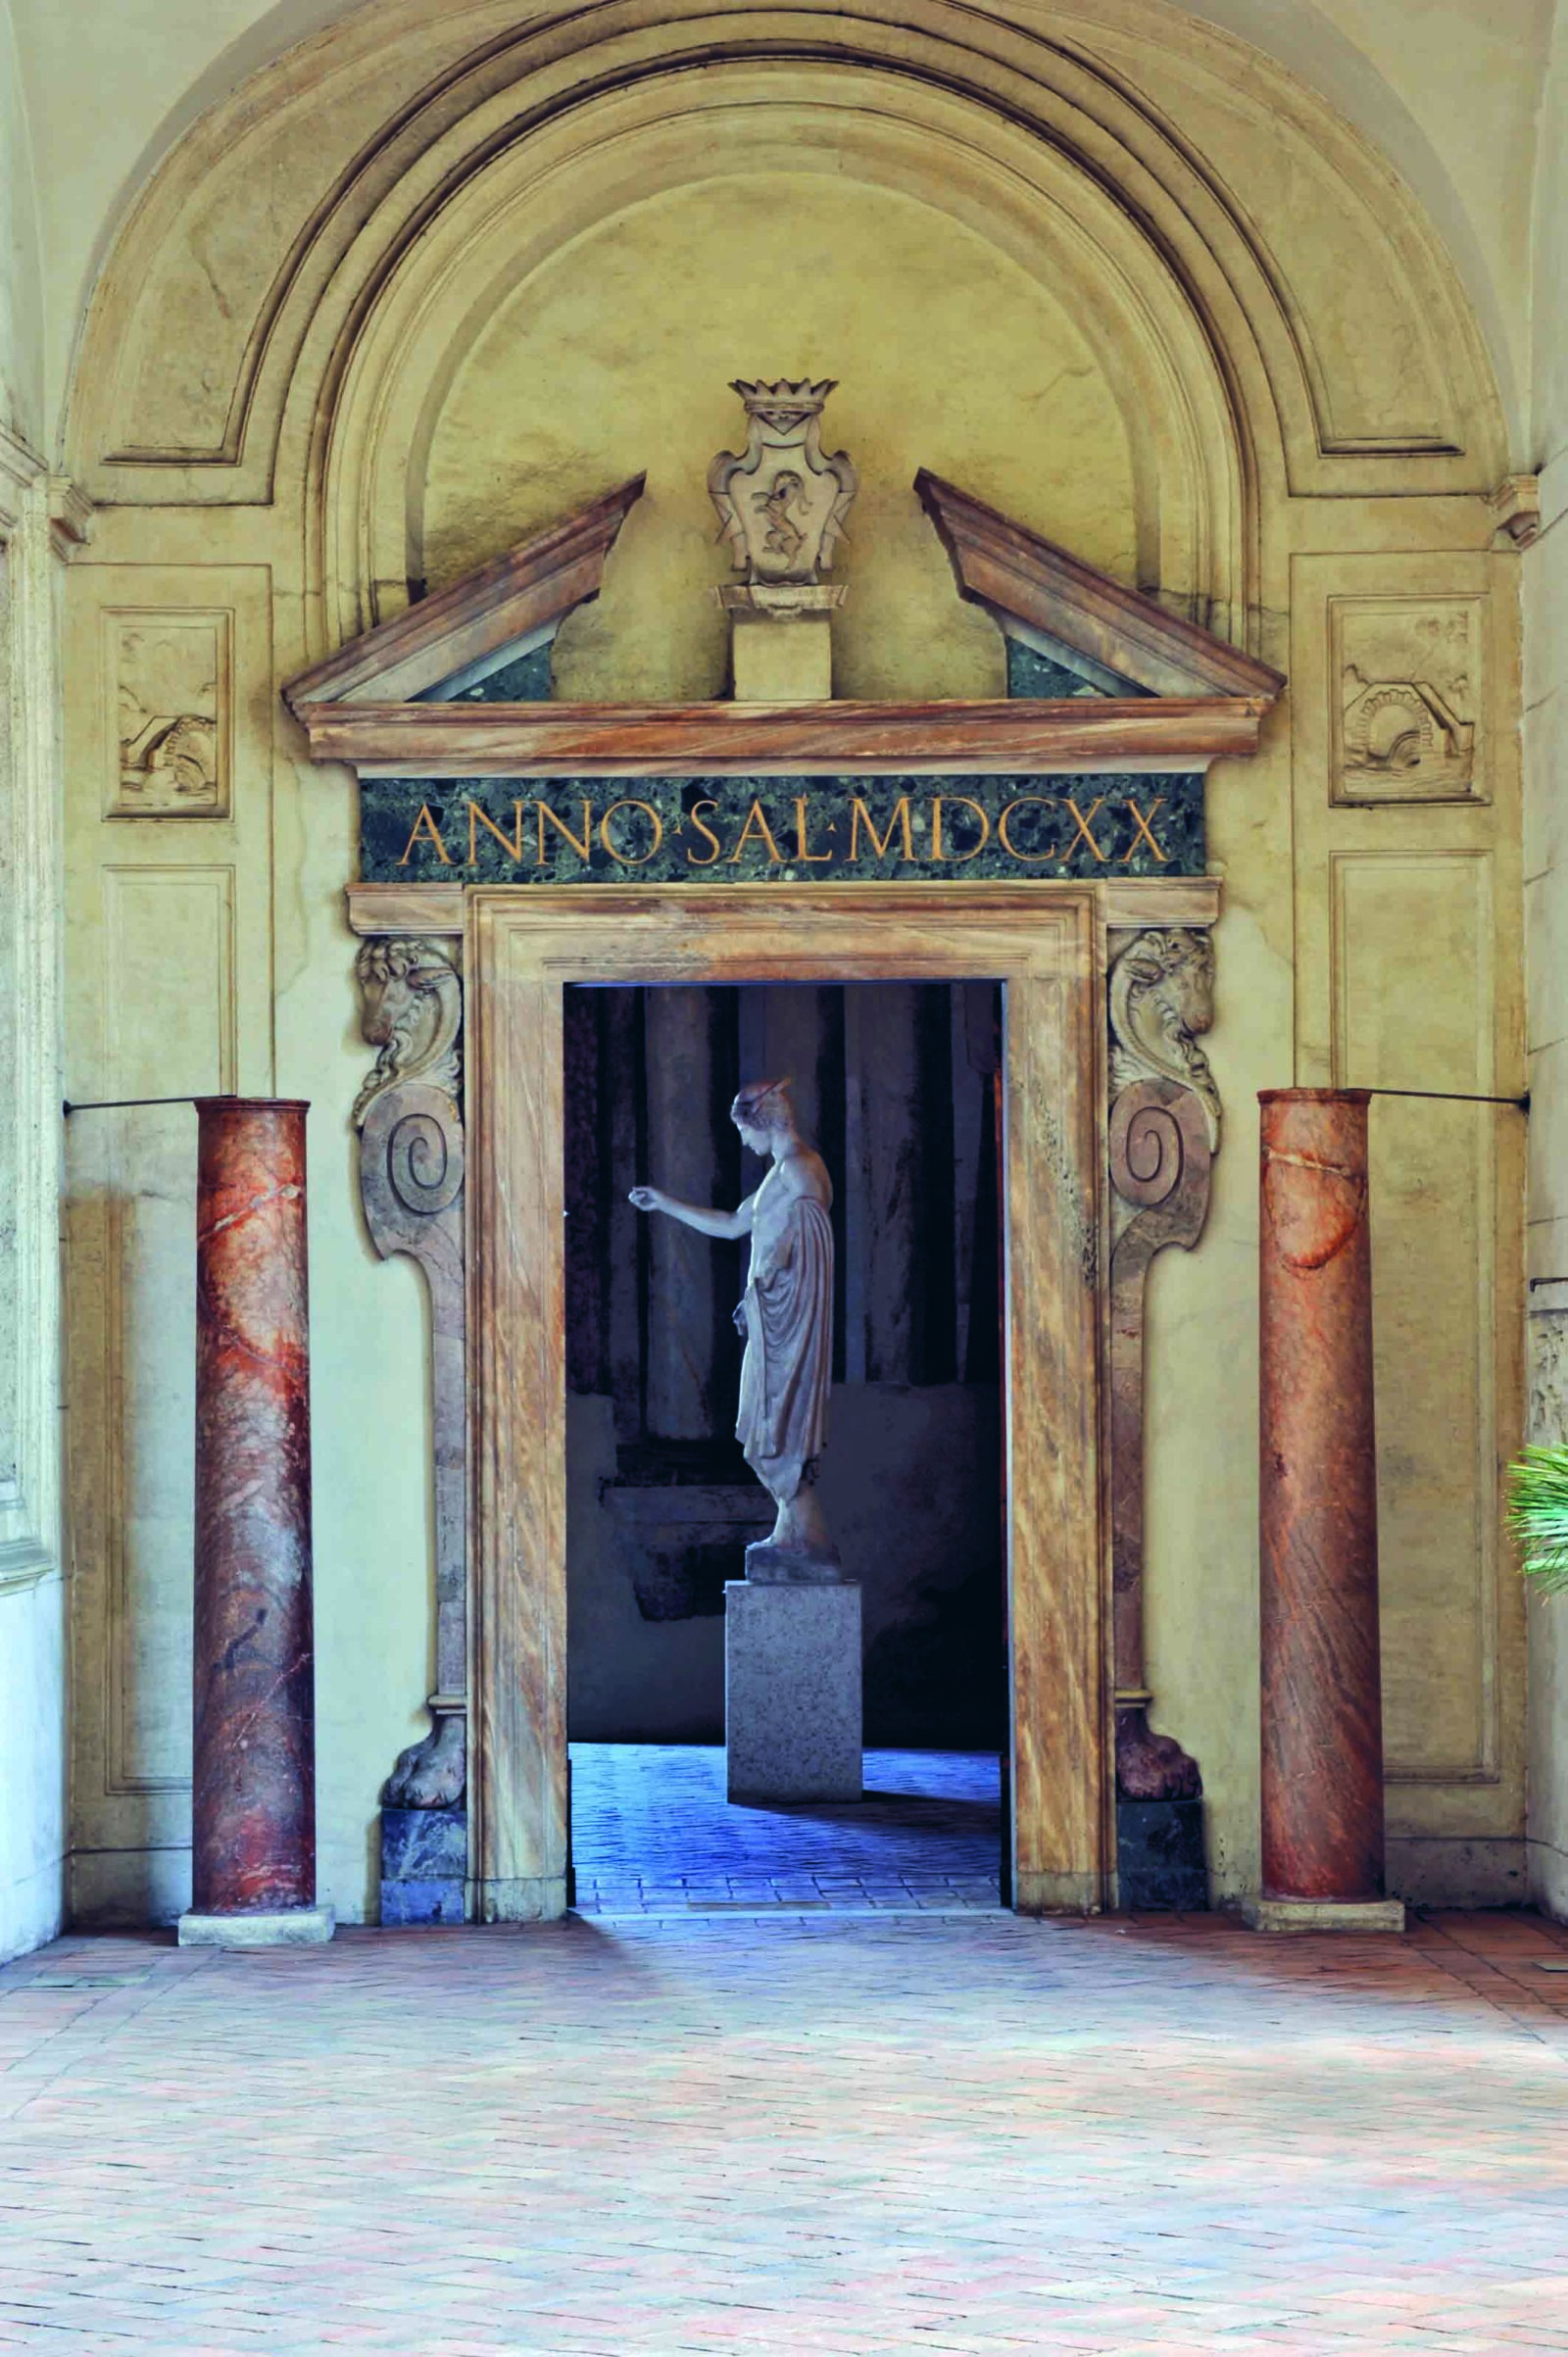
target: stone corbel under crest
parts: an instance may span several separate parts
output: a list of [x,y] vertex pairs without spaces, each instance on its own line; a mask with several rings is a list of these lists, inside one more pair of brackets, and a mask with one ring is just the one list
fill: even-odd
[[1214,958],[1207,932],[1166,927],[1111,937],[1108,989],[1110,1100],[1109,1159],[1113,1203],[1110,1298],[1111,1516],[1117,1790],[1126,1800],[1195,1799],[1202,1792],[1199,1766],[1173,1739],[1151,1731],[1144,1652],[1144,1331],[1147,1270],[1155,1254],[1168,1244],[1191,1250],[1201,1234],[1208,1208],[1211,1160],[1220,1143],[1221,1107],[1213,1074],[1197,1038],[1212,1026]]
[[363,941],[356,959],[364,1038],[380,1052],[354,1104],[353,1118],[360,1135],[361,1196],[369,1236],[382,1258],[402,1253],[417,1261],[424,1272],[431,1307],[436,1603],[436,1691],[427,1698],[433,1721],[429,1735],[401,1753],[382,1794],[386,1805],[407,1808],[451,1807],[464,1797],[466,1776],[466,1317],[464,1221],[465,1144],[462,1100],[463,987],[456,947],[435,938],[380,938]]

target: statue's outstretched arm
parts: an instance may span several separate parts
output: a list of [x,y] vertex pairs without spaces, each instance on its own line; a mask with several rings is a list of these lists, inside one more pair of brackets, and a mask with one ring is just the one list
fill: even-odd
[[753,1224],[756,1196],[749,1197],[733,1211],[689,1204],[672,1198],[653,1187],[639,1186],[631,1190],[628,1201],[642,1211],[661,1211],[699,1232],[720,1240],[732,1240],[750,1234]]

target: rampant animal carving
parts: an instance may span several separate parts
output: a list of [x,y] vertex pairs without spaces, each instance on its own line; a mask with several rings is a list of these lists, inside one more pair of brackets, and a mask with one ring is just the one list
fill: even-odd
[[1212,1070],[1197,1037],[1213,1027],[1213,948],[1206,933],[1175,928],[1145,931],[1134,936],[1117,958],[1109,977],[1111,1101],[1136,1081],[1168,1079],[1192,1091],[1203,1108],[1211,1154],[1219,1148],[1222,1108]]
[[461,1098],[462,981],[451,953],[435,939],[367,939],[357,956],[356,974],[363,996],[362,1033],[366,1041],[381,1051],[358,1094],[351,1118],[360,1130],[373,1103],[390,1089],[416,1081],[446,1094],[457,1104]]
[[732,387],[744,399],[748,419],[748,443],[744,453],[719,452],[710,465],[707,482],[735,569],[759,585],[817,583],[830,566],[859,481],[847,453],[825,453],[821,446],[821,412],[835,380],[734,381]]

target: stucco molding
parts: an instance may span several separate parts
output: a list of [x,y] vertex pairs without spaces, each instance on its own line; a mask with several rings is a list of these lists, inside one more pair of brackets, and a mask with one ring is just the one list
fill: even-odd
[[[361,323],[465,188],[571,125],[567,148],[596,172],[618,107],[639,98],[667,123],[693,111],[687,173],[727,169],[728,126],[705,139],[701,111],[726,103],[726,83],[771,69],[790,87],[829,74],[840,91],[839,169],[858,164],[856,116],[894,118],[929,139],[955,105],[982,143],[1015,135],[1027,150],[1063,159],[1080,189],[1114,188],[1145,248],[1144,279],[1175,284],[1231,386],[1254,377],[1244,407],[1258,419],[1277,408],[1286,469],[1297,491],[1489,490],[1507,466],[1495,384],[1472,313],[1437,234],[1399,181],[1317,95],[1259,56],[1239,76],[1234,43],[1165,19],[1091,51],[1048,15],[1031,28],[941,0],[906,0],[899,24],[815,1],[723,21],[680,6],[652,24],[627,0],[504,27],[494,7],[475,5],[432,28],[426,9],[368,13],[263,72],[194,123],[142,191],[100,276],[78,359],[68,438],[71,463],[94,491],[113,481],[117,499],[239,502],[269,496],[291,388],[309,345],[306,397],[313,406],[340,380]],[[1192,90],[1244,117],[1273,172],[1282,146],[1300,164],[1286,206],[1262,177],[1233,189],[1160,106],[1161,60],[1179,56]],[[1301,260],[1315,236],[1367,294],[1348,332]],[[203,263],[244,210],[256,267],[244,284],[217,285]],[[282,192],[273,248],[264,252],[250,193],[262,176]],[[946,159],[932,148],[927,196],[942,203]],[[204,386],[182,365],[193,340],[209,359]]]

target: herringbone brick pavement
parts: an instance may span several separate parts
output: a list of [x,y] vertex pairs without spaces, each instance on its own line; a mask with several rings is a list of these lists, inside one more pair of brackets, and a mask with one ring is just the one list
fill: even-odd
[[1398,1940],[1255,1938],[1223,1920],[1030,1922],[999,1915],[668,1916],[488,1931],[345,1932],[329,1949],[255,1954],[178,1951],[165,1936],[68,1939],[0,1972],[0,2346],[46,2353],[388,2350],[425,2357],[494,2357],[494,2352],[1425,2352],[1489,2357],[1568,2349],[1568,1937],[1529,1917],[1433,1918]]

